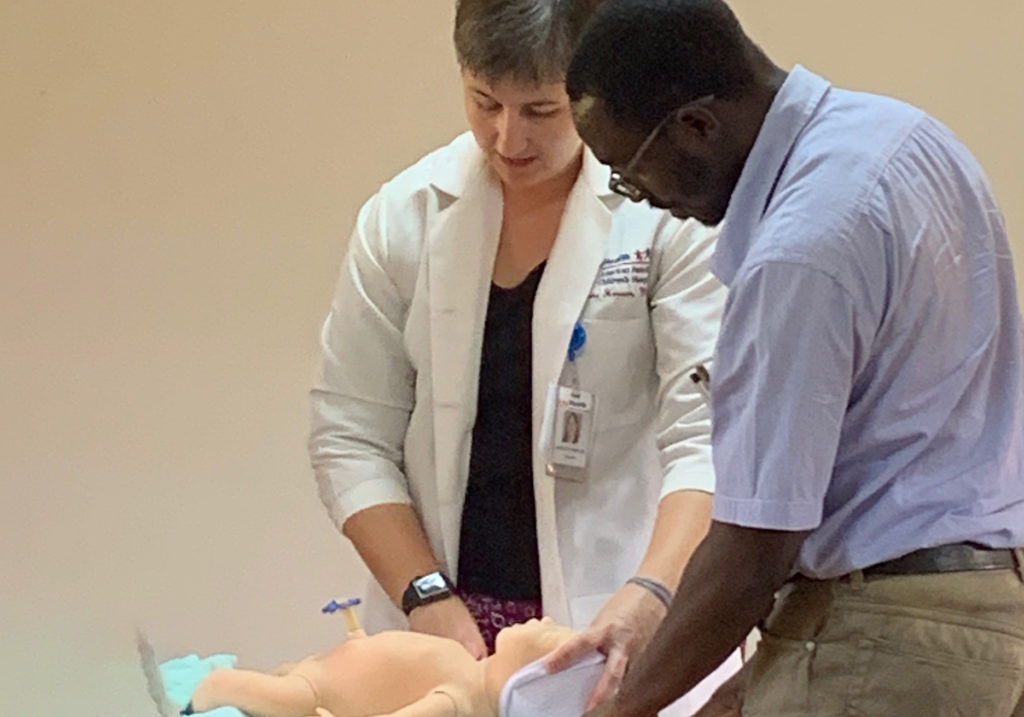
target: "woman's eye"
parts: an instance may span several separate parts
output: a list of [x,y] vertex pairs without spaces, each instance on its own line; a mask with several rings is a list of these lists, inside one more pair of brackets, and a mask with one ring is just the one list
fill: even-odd
[[542,110],[527,108],[525,111],[526,116],[539,119],[552,117],[558,114],[559,110],[558,109],[550,110]]
[[496,112],[501,109],[501,105],[497,103],[493,103],[483,102],[477,101],[476,104],[479,109],[484,112],[491,113]]
[[529,106],[528,103],[521,113],[525,116],[536,119],[543,119],[547,117],[553,117],[560,112],[561,108],[548,106],[543,108]]

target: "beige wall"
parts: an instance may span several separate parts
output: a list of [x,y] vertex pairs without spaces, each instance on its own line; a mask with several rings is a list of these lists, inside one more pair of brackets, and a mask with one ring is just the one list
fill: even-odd
[[[0,714],[152,715],[134,665],[130,629],[143,624],[164,656],[187,651],[235,651],[259,667],[329,645],[343,628],[317,611],[328,597],[358,593],[362,571],[320,510],[305,458],[306,392],[315,361],[315,338],[357,205],[383,180],[463,127],[449,36],[451,4],[443,0],[392,0],[283,3],[264,0],[201,2],[9,0],[0,4],[0,317],[0,643]],[[1009,71],[1021,62],[1022,3],[1012,1],[975,4],[947,1],[923,3],[744,0],[735,5],[751,31],[783,65],[798,60],[843,84],[895,93],[924,106],[952,125],[976,150],[1007,210],[1020,268],[1024,251],[1021,120],[1024,115],[1024,87]]]

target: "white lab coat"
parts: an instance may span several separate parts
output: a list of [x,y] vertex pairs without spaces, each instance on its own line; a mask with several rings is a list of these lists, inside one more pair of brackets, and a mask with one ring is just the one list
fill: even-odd
[[[682,489],[713,490],[708,407],[687,376],[687,369],[710,360],[726,291],[708,271],[715,231],[616,196],[607,188],[609,171],[588,150],[535,297],[533,325],[533,471],[544,613],[564,624],[583,629],[604,603],[636,570],[649,540],[659,495]],[[486,309],[502,218],[502,192],[472,136],[466,133],[387,182],[361,209],[322,335],[323,369],[312,393],[311,455],[323,499],[338,526],[359,510],[383,503],[413,503],[440,563],[456,582],[461,520],[477,401],[478,373]],[[577,361],[581,389],[595,392],[598,401],[594,446],[586,481],[579,483],[548,477],[538,445],[549,385],[561,377],[571,332],[580,319],[588,339]],[[365,620],[370,631],[404,625],[404,618],[375,584],[366,599]]]

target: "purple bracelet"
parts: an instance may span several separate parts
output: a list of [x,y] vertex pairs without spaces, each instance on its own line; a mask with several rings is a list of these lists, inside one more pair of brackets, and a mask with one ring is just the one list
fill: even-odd
[[673,594],[669,588],[660,582],[651,578],[640,576],[633,576],[626,581],[627,584],[634,584],[646,589],[661,601],[665,605],[666,609],[670,609],[673,598]]

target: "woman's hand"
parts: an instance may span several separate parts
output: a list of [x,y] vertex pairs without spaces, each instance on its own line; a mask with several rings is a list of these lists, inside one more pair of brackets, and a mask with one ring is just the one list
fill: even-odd
[[[625,717],[623,712],[617,708],[614,699],[608,699],[592,709],[588,710],[583,717]],[[655,714],[649,717],[657,717]]]
[[613,695],[624,677],[630,658],[643,649],[650,640],[667,611],[663,603],[645,588],[634,584],[626,584],[609,601],[587,629],[575,636],[551,654],[546,661],[549,672],[560,672],[596,649],[607,657],[604,672],[589,699],[585,709],[590,710]]
[[485,643],[475,620],[462,600],[455,595],[439,601],[415,608],[409,615],[409,627],[412,631],[453,639],[461,643],[476,660],[483,659],[487,654]]

